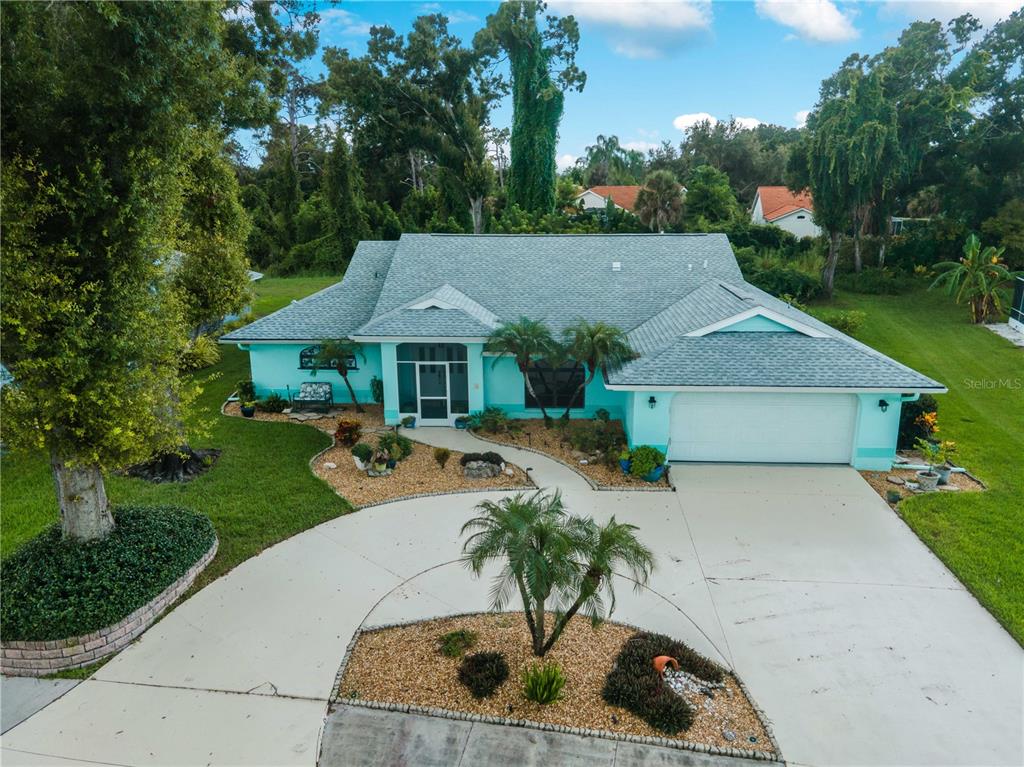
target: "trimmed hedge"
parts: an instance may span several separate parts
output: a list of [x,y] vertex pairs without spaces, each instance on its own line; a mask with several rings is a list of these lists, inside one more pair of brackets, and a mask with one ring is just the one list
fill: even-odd
[[627,709],[661,732],[672,735],[688,729],[693,723],[693,711],[690,705],[669,687],[653,667],[653,659],[661,654],[676,658],[681,669],[709,682],[720,682],[725,677],[722,668],[682,643],[663,635],[646,632],[638,632],[625,642],[607,679],[601,696],[607,703]]
[[115,530],[105,539],[84,544],[62,540],[59,524],[52,526],[0,563],[3,588],[0,597],[0,621],[3,641],[38,641],[62,639],[83,635],[113,625],[154,598],[191,568],[212,546],[216,534],[208,517],[177,507],[161,506],[157,507],[122,507],[114,510]]
[[460,464],[464,467],[471,462],[484,462],[499,466],[506,461],[497,453],[492,451],[481,453],[466,453],[460,459]]

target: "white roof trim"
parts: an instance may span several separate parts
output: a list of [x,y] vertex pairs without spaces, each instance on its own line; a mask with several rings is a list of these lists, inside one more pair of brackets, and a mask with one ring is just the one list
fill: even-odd
[[461,309],[450,302],[436,297],[432,297],[427,299],[408,305],[403,308],[407,309],[420,310],[433,308],[448,309]]
[[458,343],[462,344],[477,343],[485,343],[489,338],[481,336],[474,337],[422,336],[362,336],[354,334],[349,337],[354,341],[362,343],[404,343],[408,342],[417,343]]
[[717,392],[728,393],[732,392],[821,393],[881,393],[894,394],[945,393],[949,390],[944,387],[928,388],[922,387],[809,387],[775,386],[723,386],[701,385],[648,385],[610,384],[605,382],[605,388],[612,391],[655,392]]
[[760,316],[808,336],[818,338],[830,338],[830,335],[816,328],[763,306],[756,306],[749,309],[693,331],[686,334],[687,337],[700,337],[710,334],[751,318]]
[[764,215],[766,222],[773,223],[798,213],[804,212],[813,216],[813,210],[805,207],[799,207],[782,214],[769,218],[768,215]]

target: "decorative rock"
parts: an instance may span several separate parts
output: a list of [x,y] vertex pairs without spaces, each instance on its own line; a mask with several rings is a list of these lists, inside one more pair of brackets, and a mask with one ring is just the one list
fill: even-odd
[[737,736],[733,730],[727,729],[722,730],[722,735],[725,740],[731,742],[735,740]]
[[367,476],[372,477],[386,477],[391,475],[392,471],[391,469],[385,469],[382,471],[377,471],[371,468],[367,470]]
[[511,468],[505,468],[503,471],[505,475],[510,476],[514,476],[514,470]]
[[585,458],[579,460],[579,464],[582,465],[587,465],[589,464],[589,460]]
[[892,484],[900,486],[904,485],[905,481],[901,477],[893,475],[887,476],[887,481]]
[[328,469],[333,469],[337,468],[337,464],[333,462],[324,462],[324,467]]
[[500,466],[484,461],[470,461],[464,466],[463,471],[465,477],[472,479],[489,479],[497,476],[502,470]]

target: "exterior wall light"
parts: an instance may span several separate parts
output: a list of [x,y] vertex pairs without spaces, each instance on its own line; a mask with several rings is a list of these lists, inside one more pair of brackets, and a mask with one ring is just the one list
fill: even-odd
[[889,404],[885,399],[879,399],[878,406],[883,413],[888,410]]
[[657,401],[655,396],[651,395],[648,400],[648,402],[649,408],[653,409],[656,407]]

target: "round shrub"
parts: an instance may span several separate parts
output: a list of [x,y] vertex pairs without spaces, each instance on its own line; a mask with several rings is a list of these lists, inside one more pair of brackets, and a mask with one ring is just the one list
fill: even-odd
[[272,393],[264,399],[257,402],[258,409],[264,412],[275,413],[280,413],[288,407],[288,401],[280,395],[276,393]]
[[365,443],[356,443],[351,449],[350,453],[364,463],[370,461],[374,451],[372,447]]
[[501,455],[492,451],[488,451],[483,453],[465,453],[460,459],[460,463],[463,467],[472,462],[484,462],[499,466],[505,462]]
[[386,453],[395,460],[403,460],[409,456],[413,450],[413,444],[411,440],[395,431],[389,431],[382,434],[378,441],[378,448]]
[[473,631],[464,629],[458,629],[447,633],[439,637],[439,648],[441,653],[447,657],[455,658],[462,656],[464,652],[473,646],[477,640],[477,633]]
[[179,507],[122,507],[114,511],[115,529],[104,539],[86,543],[62,540],[60,525],[54,525],[5,558],[0,566],[3,588],[0,597],[0,617],[4,640],[34,641],[64,639],[90,633],[112,625],[153,599],[190,569],[211,547],[216,535],[208,517]]
[[340,418],[337,423],[335,435],[336,442],[340,445],[351,447],[357,444],[362,433],[362,425],[358,420],[345,418]]
[[458,678],[461,683],[466,686],[475,698],[480,699],[491,696],[507,679],[509,675],[509,669],[503,654],[498,652],[479,652],[465,657],[459,667]]
[[658,449],[648,445],[642,445],[633,449],[630,456],[630,474],[637,477],[642,478],[648,475],[657,468],[665,463],[665,455]]
[[922,394],[917,400],[904,402],[901,409],[897,445],[898,449],[905,450],[912,449],[918,439],[928,439],[932,434],[932,430],[919,420],[923,414],[937,412],[938,408],[938,401],[932,395]]

